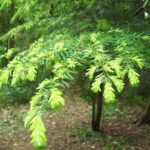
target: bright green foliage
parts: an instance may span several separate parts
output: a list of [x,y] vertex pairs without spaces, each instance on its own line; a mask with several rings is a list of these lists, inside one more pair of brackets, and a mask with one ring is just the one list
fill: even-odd
[[[0,9],[4,14],[4,10],[10,12],[11,16],[9,16],[9,30],[4,32],[0,33],[0,42],[2,43],[0,49],[0,54],[2,53],[2,57],[0,56],[0,65],[3,59],[7,60],[4,66],[0,66],[0,87],[8,84],[15,88],[19,85],[30,82],[38,84],[37,90],[35,94],[31,99],[30,104],[30,109],[25,120],[25,125],[31,133],[31,141],[35,148],[45,147],[46,143],[45,128],[41,118],[41,116],[50,110],[54,111],[60,109],[64,104],[63,92],[67,88],[82,74],[86,76],[89,83],[91,83],[91,91],[97,93],[101,91],[100,86],[104,83],[104,91],[103,95],[106,103],[110,103],[115,100],[116,92],[121,92],[124,87],[124,79],[127,75],[132,86],[137,86],[139,83],[139,74],[137,73],[137,69],[142,69],[143,65],[148,64],[149,57],[144,63],[143,59],[147,56],[144,50],[146,49],[145,42],[149,41],[148,35],[136,33],[130,30],[130,26],[124,29],[124,25],[119,27],[115,24],[113,16],[115,12],[106,11],[107,6],[114,7],[114,1],[109,1],[105,0],[100,3],[96,0],[78,0],[74,1],[68,0],[56,1],[48,0],[50,1],[41,0],[37,1],[33,0],[13,0],[13,4],[11,0],[2,0],[0,3]],[[16,43],[14,47],[6,48],[6,42],[12,39],[14,39]],[[124,2],[125,9],[130,8],[128,3]],[[123,14],[121,13],[117,13],[117,17]],[[102,13],[100,15],[96,13]],[[107,12],[109,13],[107,17]]]
[[144,64],[143,60],[137,56],[133,57],[132,59],[137,65],[140,69],[142,69]]
[[94,82],[92,84],[91,90],[95,93],[97,93],[101,91],[100,86],[103,81],[103,76],[99,76],[97,77],[96,77]]
[[107,82],[106,83],[104,89],[104,98],[106,103],[110,103],[114,101],[115,99],[114,89],[113,88],[111,83]]
[[132,86],[135,87],[139,84],[139,74],[134,71],[134,69],[130,68],[129,67],[128,77]]
[[31,136],[32,140],[31,142],[35,148],[42,148],[46,146],[46,139],[45,134],[46,130],[42,121],[40,117],[41,116],[36,116],[32,119],[31,124],[31,125],[29,129],[32,133]]
[[3,70],[3,74],[1,71],[0,85],[1,87],[3,84],[7,84],[8,83],[8,79],[10,74],[10,70],[5,70],[4,72]]
[[87,73],[85,74],[90,77],[88,78],[91,80],[92,80],[94,76],[96,70],[98,66],[91,66],[93,67],[89,68]]
[[36,95],[32,97],[32,99],[30,103],[32,109],[33,108],[34,108],[41,99],[42,98],[42,94],[40,93],[36,93]]
[[96,25],[97,30],[103,31],[107,31],[110,30],[111,26],[107,20],[106,19],[102,19],[97,22],[97,27]]
[[27,73],[28,71],[27,75],[27,79],[31,81],[35,81],[34,80],[36,76],[36,71],[34,67],[32,66],[28,68]]
[[61,95],[63,94],[56,88],[52,89],[51,90],[51,95],[49,100],[50,106],[52,110],[57,110],[63,106],[64,104],[64,100]]
[[1,4],[1,8],[10,6],[11,4],[11,0],[2,0],[0,3]]
[[112,81],[116,88],[117,88],[118,92],[122,92],[123,88],[124,88],[124,84],[122,80],[118,78],[116,77],[118,76],[112,76],[110,77]]
[[[32,138],[31,142],[35,148],[44,148],[46,146],[47,142],[45,132],[46,134],[46,130],[44,126],[43,121],[42,121],[40,116],[40,112],[37,112],[34,107],[33,101],[32,100],[31,109],[28,116],[25,119],[25,127],[28,128],[31,133],[31,138]],[[37,96],[36,94],[36,99],[35,97],[33,98],[34,100],[39,98]]]

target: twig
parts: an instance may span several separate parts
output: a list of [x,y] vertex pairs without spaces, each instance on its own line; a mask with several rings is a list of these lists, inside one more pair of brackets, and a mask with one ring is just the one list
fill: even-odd
[[146,0],[143,5],[136,10],[132,15],[133,16],[137,15],[139,12],[145,9],[148,3],[148,0]]

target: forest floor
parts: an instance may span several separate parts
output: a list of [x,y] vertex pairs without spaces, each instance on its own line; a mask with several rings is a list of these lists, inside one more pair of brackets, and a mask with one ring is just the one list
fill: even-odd
[[[147,126],[139,127],[131,123],[131,118],[134,120],[139,115],[139,111],[136,107],[127,109],[123,112],[113,106],[104,109],[101,132],[99,133],[95,133],[91,131],[91,106],[79,98],[75,98],[75,100],[69,101],[67,99],[65,107],[59,112],[54,112],[44,118],[47,130],[47,134],[48,144],[46,150],[150,150],[150,127]],[[24,105],[15,105],[0,109],[0,150],[34,150],[30,144],[30,139],[29,135],[24,128],[22,119],[25,115],[28,108],[28,106]]]

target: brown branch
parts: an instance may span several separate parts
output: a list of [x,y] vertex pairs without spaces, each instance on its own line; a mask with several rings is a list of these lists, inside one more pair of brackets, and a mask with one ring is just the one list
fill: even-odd
[[137,15],[138,13],[145,9],[148,3],[148,0],[146,0],[143,5],[136,10],[132,15],[133,16]]

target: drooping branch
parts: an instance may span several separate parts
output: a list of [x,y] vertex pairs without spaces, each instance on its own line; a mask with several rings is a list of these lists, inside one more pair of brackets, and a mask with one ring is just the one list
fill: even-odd
[[133,16],[137,15],[138,14],[143,10],[145,9],[148,3],[148,0],[146,0],[143,5],[136,10],[132,15]]

